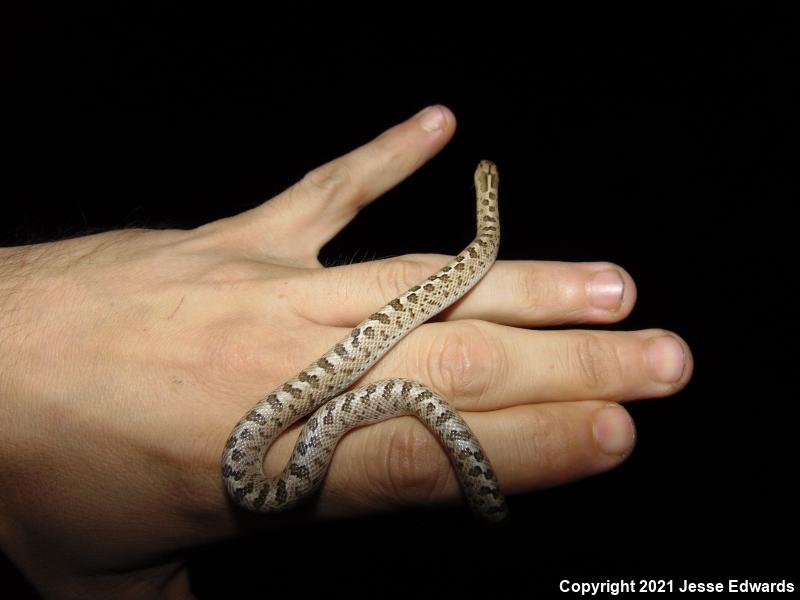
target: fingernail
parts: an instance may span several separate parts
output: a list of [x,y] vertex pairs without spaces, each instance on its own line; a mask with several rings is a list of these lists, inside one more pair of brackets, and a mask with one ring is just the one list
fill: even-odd
[[418,118],[423,129],[428,132],[433,132],[443,128],[445,120],[443,110],[437,105],[426,107],[415,116]]
[[613,270],[607,270],[595,274],[586,284],[588,298],[593,306],[603,309],[610,310],[618,308],[621,304],[624,291],[624,280],[618,272]]
[[645,352],[650,373],[654,380],[665,383],[677,382],[683,374],[685,366],[685,355],[683,347],[674,337],[665,335],[653,338],[646,342]]
[[593,425],[593,433],[599,448],[606,454],[617,456],[621,456],[630,452],[635,440],[635,428],[629,415],[619,404],[610,404],[595,413]]

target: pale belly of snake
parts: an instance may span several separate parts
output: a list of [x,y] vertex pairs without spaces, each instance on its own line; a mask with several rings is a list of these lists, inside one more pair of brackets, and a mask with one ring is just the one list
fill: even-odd
[[[437,438],[448,454],[468,504],[477,515],[490,521],[499,521],[506,515],[507,508],[492,467],[475,436],[460,415],[450,407],[440,394],[420,383],[404,379],[382,380],[350,391],[346,391],[362,374],[408,333],[459,299],[477,283],[494,263],[499,248],[498,176],[495,164],[482,160],[475,172],[477,207],[477,236],[454,260],[371,315],[320,358],[257,403],[234,428],[225,447],[222,460],[224,484],[232,500],[241,507],[255,512],[268,513],[285,510],[312,494],[321,484],[338,440],[352,428],[398,416],[412,415],[420,419]],[[267,478],[263,472],[263,458],[272,441],[286,428],[314,410],[300,434],[289,463],[279,475]]]

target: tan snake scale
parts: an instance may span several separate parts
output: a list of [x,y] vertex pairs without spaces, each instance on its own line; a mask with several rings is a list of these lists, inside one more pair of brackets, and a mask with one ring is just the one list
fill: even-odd
[[[400,378],[383,380],[346,392],[356,380],[408,333],[459,299],[477,283],[494,263],[499,248],[498,176],[495,164],[482,160],[475,172],[477,208],[477,236],[458,256],[426,280],[414,286],[371,315],[320,358],[257,403],[234,428],[225,447],[222,460],[224,484],[232,500],[245,509],[266,514],[285,510],[312,494],[322,482],[338,440],[351,428],[403,415],[415,415],[436,436],[449,455],[467,502],[476,514],[490,521],[500,521],[508,510],[490,462],[473,433],[458,413],[451,408],[440,394],[420,383]],[[300,434],[289,463],[279,475],[268,479],[263,472],[263,458],[272,441],[287,427],[313,411]]]

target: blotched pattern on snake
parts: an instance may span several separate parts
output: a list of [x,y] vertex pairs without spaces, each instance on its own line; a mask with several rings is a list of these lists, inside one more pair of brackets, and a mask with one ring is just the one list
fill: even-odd
[[[338,440],[351,428],[403,415],[413,415],[420,419],[437,438],[448,453],[468,504],[478,516],[496,522],[506,515],[506,504],[492,467],[476,438],[459,414],[451,408],[440,394],[420,383],[404,379],[386,379],[346,392],[362,374],[408,333],[460,298],[478,282],[493,264],[499,248],[498,176],[495,164],[482,160],[475,173],[477,208],[477,237],[454,259],[426,280],[414,286],[368,317],[324,355],[257,403],[234,428],[225,447],[222,462],[224,484],[235,504],[252,511],[266,513],[285,510],[311,494],[322,482]],[[263,472],[264,455],[274,439],[290,425],[314,410],[301,432],[288,465],[277,477],[267,478]]]

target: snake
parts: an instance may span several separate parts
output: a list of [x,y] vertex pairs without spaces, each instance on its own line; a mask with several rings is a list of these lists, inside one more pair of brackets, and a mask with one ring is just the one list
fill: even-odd
[[[310,497],[322,484],[338,441],[351,429],[408,414],[417,417],[437,439],[448,455],[467,505],[478,518],[491,522],[503,521],[507,513],[507,504],[490,461],[471,429],[440,393],[421,383],[403,378],[390,378],[349,389],[370,367],[410,332],[464,296],[491,268],[498,253],[500,237],[498,205],[498,172],[495,163],[484,160],[479,163],[474,175],[477,210],[477,233],[475,239],[458,255],[435,273],[392,300],[361,322],[321,357],[260,400],[234,427],[225,445],[222,458],[222,475],[227,494],[236,506],[257,513],[275,513],[287,510]],[[289,462],[277,476],[267,477],[263,471],[264,456],[275,438],[288,427],[307,416]]]

